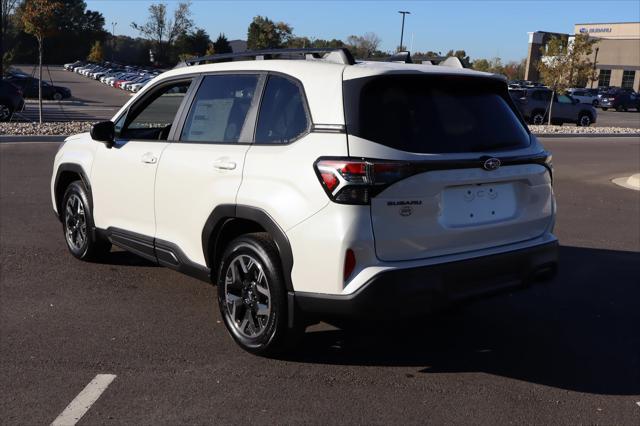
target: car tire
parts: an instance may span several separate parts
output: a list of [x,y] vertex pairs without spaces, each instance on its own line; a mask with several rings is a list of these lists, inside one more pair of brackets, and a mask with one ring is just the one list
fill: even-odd
[[63,99],[63,95],[59,92],[55,92],[52,96],[53,100],[57,101],[61,101]]
[[545,118],[545,113],[542,111],[535,111],[531,114],[530,123],[530,124],[535,125],[544,125],[547,120]]
[[584,127],[588,127],[592,124],[593,120],[590,114],[588,113],[581,113],[578,118],[577,125],[577,126]]
[[78,181],[71,182],[65,191],[61,205],[59,214],[62,219],[63,232],[67,246],[72,255],[81,260],[92,261],[100,260],[109,253],[112,244],[107,240],[99,236],[95,231],[95,227],[87,191],[82,181]]
[[622,112],[624,111],[624,107],[620,105],[615,108],[617,112]]
[[608,107],[603,107],[601,108],[603,111],[607,111],[608,109]]
[[0,121],[7,121],[12,117],[13,113],[13,111],[10,105],[7,105],[3,103],[0,103]]
[[217,287],[219,310],[228,332],[240,347],[253,354],[270,357],[282,354],[293,345],[304,331],[299,325],[290,330],[288,326],[287,294],[277,247],[267,233],[254,233],[241,236],[233,240],[225,250],[218,270]]

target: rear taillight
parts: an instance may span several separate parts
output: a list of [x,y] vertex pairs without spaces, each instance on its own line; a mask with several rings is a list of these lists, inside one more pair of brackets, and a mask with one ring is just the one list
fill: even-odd
[[322,185],[330,198],[337,203],[365,205],[370,203],[370,199],[391,184],[412,174],[412,168],[410,164],[399,162],[383,162],[359,160],[321,159],[315,163],[316,172]]

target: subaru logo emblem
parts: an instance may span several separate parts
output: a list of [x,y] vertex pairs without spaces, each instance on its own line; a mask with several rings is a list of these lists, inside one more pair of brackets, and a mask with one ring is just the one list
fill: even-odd
[[492,171],[497,169],[501,166],[501,162],[500,159],[496,158],[488,158],[483,164],[483,168],[488,171]]

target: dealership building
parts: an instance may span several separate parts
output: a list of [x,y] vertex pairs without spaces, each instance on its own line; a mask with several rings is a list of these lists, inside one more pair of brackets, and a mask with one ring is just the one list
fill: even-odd
[[640,22],[620,22],[616,23],[587,23],[575,24],[573,34],[554,33],[541,31],[529,32],[529,45],[524,79],[534,81],[540,80],[536,64],[541,60],[541,48],[554,36],[569,39],[576,34],[587,34],[598,39],[598,43],[594,46],[594,51],[591,57],[598,75],[598,80],[588,84],[589,87],[612,86],[630,88],[636,91],[640,91]]

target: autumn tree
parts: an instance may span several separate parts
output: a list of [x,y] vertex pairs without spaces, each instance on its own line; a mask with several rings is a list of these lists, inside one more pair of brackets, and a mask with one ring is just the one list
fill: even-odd
[[41,124],[43,120],[42,111],[42,68],[43,46],[44,39],[54,34],[57,30],[54,19],[55,14],[60,6],[60,2],[49,0],[27,0],[22,15],[22,20],[25,32],[32,35],[37,39],[38,45],[39,80],[38,84],[39,110],[39,121]]
[[193,21],[191,20],[190,3],[179,3],[173,14],[173,17],[170,17],[167,9],[167,5],[163,3],[149,5],[149,16],[146,23],[140,24],[133,22],[130,25],[142,35],[150,39],[155,44],[157,60],[161,62],[167,61],[170,48],[178,36],[189,31],[193,25]]
[[568,88],[576,85],[576,82],[596,79],[590,57],[593,51],[593,46],[597,43],[596,39],[590,38],[588,34],[578,34],[571,39],[567,39],[555,36],[551,38],[547,44],[541,48],[542,57],[537,66],[543,83],[553,91],[549,107],[548,122],[551,123],[553,101],[556,93],[562,93]]
[[100,41],[95,41],[87,58],[88,61],[93,62],[102,62],[104,59],[104,53],[102,45]]
[[247,49],[254,50],[276,48],[280,48],[286,45],[288,41],[292,36],[293,28],[284,22],[274,22],[266,17],[256,16],[248,27],[247,40]]
[[349,48],[355,57],[365,59],[375,55],[378,51],[378,47],[382,41],[375,33],[369,32],[361,36],[352,35],[347,38],[346,43]]

